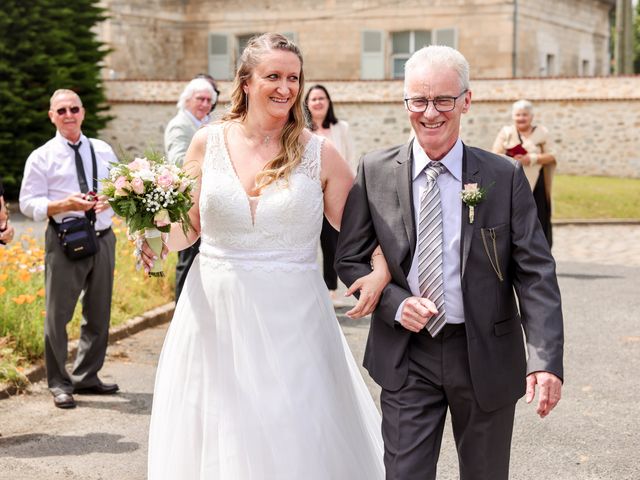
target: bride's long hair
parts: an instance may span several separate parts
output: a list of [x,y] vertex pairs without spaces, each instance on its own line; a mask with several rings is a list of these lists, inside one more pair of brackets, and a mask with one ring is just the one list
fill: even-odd
[[300,61],[299,90],[291,109],[289,113],[289,117],[282,131],[280,139],[281,149],[277,156],[266,165],[264,169],[256,177],[256,187],[260,190],[272,183],[282,180],[287,181],[294,168],[300,164],[303,152],[303,146],[301,142],[301,136],[306,124],[302,103],[302,95],[304,88],[303,58],[300,49],[290,40],[281,34],[273,33],[266,33],[250,39],[240,58],[233,85],[230,108],[226,114],[222,117],[222,121],[241,121],[246,118],[248,111],[248,99],[244,92],[243,87],[250,78],[255,68],[260,62],[263,56],[273,50],[282,50],[294,53]]

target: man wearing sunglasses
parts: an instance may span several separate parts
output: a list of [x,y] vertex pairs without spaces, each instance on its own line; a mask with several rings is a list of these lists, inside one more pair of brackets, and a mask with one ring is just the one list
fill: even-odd
[[[20,194],[20,209],[27,216],[37,221],[49,220],[45,235],[45,278],[46,306],[45,329],[45,358],[48,386],[54,398],[54,405],[59,408],[72,408],[76,406],[72,393],[112,394],[118,391],[118,385],[103,383],[97,375],[104,363],[107,346],[115,262],[115,236],[111,228],[113,213],[107,202],[107,197],[99,194],[101,187],[100,180],[108,177],[110,164],[118,160],[108,144],[100,140],[86,138],[81,129],[85,114],[80,97],[72,90],[61,89],[54,92],[50,100],[49,119],[56,128],[55,137],[32,152],[26,162]],[[99,248],[94,255],[79,259],[68,258],[58,239],[59,225],[68,217],[85,217],[92,220]],[[71,373],[66,370],[67,348],[66,326],[82,293],[82,321],[78,351]]]
[[459,51],[443,46],[428,46],[414,53],[405,65],[404,106],[416,137],[409,143],[364,155],[344,210],[336,255],[336,269],[347,286],[370,271],[369,260],[375,248],[380,244],[392,276],[372,317],[364,364],[375,381],[381,385],[382,428],[387,480],[434,480],[446,416],[450,412],[462,480],[508,480],[510,449],[516,401],[525,394],[529,404],[538,392],[537,413],[545,418],[560,400],[563,371],[563,321],[554,261],[538,219],[531,190],[519,163],[463,143],[459,136],[462,115],[470,110],[469,64]]
[[[200,74],[187,84],[181,95],[177,104],[178,112],[170,121],[165,130],[164,141],[167,161],[182,167],[185,155],[193,137],[198,129],[209,122],[210,114],[217,103],[219,93],[211,76]],[[175,298],[177,303],[188,272],[199,250],[200,240],[198,239],[193,245],[179,252],[176,268],[176,287]]]

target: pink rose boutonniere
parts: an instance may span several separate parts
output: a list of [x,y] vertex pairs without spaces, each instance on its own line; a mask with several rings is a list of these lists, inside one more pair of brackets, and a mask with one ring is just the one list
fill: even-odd
[[479,205],[485,197],[488,191],[484,188],[478,187],[478,183],[469,183],[464,185],[464,189],[460,193],[461,198],[464,203],[468,206],[469,210],[469,223],[473,224],[475,216],[475,207]]

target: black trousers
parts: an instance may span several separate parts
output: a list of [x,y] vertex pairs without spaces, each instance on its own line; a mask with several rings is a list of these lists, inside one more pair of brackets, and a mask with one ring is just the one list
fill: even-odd
[[176,267],[176,276],[175,299],[176,303],[178,300],[180,295],[190,268],[195,258],[199,251],[201,241],[199,238],[193,245],[182,251],[178,252],[178,261]]
[[384,460],[387,480],[436,480],[436,470],[447,412],[451,412],[453,431],[458,453],[461,480],[508,480],[510,449],[515,408],[515,403],[493,412],[486,412],[480,409],[475,397],[471,380],[467,350],[467,339],[464,325],[446,325],[435,339],[426,332],[413,335],[409,348],[409,374],[406,382],[399,391],[383,390],[381,394],[382,430],[385,447]]
[[326,285],[329,290],[337,290],[337,274],[334,267],[336,250],[338,237],[338,231],[332,227],[326,217],[323,217],[323,223],[321,232],[320,241],[323,257],[323,275]]
[[550,248],[552,245],[551,205],[548,199],[551,196],[546,193],[543,169],[541,167],[539,175],[533,190],[533,194],[537,210],[538,218],[543,229],[546,238]]

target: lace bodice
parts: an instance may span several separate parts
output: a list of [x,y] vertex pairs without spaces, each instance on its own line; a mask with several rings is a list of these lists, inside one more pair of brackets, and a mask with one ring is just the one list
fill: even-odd
[[249,199],[233,167],[225,141],[223,124],[208,126],[209,133],[202,170],[202,184],[200,196],[200,215],[202,243],[200,249],[202,257],[253,268],[257,266],[285,266],[315,268],[318,240],[322,224],[323,208],[323,194],[320,179],[320,168],[322,139],[314,134],[306,146],[301,163],[291,174],[288,184],[274,183],[265,188],[257,202],[254,217],[252,216]]

